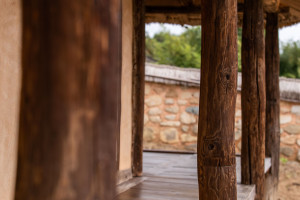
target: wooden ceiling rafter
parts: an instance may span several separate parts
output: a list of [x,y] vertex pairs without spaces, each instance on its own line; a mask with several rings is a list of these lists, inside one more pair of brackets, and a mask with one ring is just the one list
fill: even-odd
[[[201,7],[200,0],[146,0],[146,23],[156,22],[163,23],[182,24],[193,25],[201,25]],[[279,12],[279,27],[289,26],[294,24],[300,22],[300,0],[264,0],[264,8],[265,12]],[[243,0],[238,0],[238,19],[239,27],[242,23],[243,11]]]

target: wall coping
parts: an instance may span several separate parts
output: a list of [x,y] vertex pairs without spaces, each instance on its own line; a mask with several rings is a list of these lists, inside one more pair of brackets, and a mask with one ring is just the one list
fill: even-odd
[[[181,68],[173,66],[165,65],[161,65],[150,63],[146,63],[145,76],[145,80],[148,82],[162,83],[165,84],[178,85],[194,87],[200,87],[200,80],[201,76],[200,69],[190,68]],[[281,100],[292,102],[300,102],[300,79],[295,79],[280,77],[280,96]],[[242,74],[238,72],[238,79],[237,90],[241,92],[242,78]]]

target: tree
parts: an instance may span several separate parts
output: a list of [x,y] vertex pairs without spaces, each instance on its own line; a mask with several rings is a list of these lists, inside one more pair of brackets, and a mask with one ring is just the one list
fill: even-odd
[[[146,35],[146,52],[147,60],[153,62],[160,64],[164,64],[187,68],[200,68],[201,62],[201,26],[190,27],[185,30],[182,34],[178,35],[172,35],[162,24],[162,31],[154,35],[153,39],[148,35]],[[290,78],[300,78],[300,41],[296,42],[291,42],[285,43],[281,43],[280,66],[280,76],[284,76]],[[242,67],[241,63],[242,29],[240,28],[236,31],[238,31],[238,69],[240,72]]]
[[300,78],[300,41],[296,42],[281,43],[281,47],[280,64],[280,75],[283,76],[290,78]]

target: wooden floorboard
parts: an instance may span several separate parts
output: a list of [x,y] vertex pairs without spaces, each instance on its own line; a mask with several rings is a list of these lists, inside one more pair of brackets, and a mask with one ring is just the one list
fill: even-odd
[[[134,179],[122,184],[118,188],[118,192],[123,191],[114,200],[198,200],[197,164],[196,154],[184,154],[144,152],[143,157],[144,172],[142,178]],[[253,200],[255,193],[255,186],[240,185],[241,178],[240,173],[240,157],[237,155],[237,164],[238,200]],[[265,171],[268,171],[270,167],[270,159],[266,159],[265,164]],[[127,188],[126,192],[124,188]]]

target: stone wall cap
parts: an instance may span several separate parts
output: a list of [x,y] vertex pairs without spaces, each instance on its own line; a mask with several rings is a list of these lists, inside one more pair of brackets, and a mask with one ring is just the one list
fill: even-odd
[[[182,68],[173,66],[165,65],[161,65],[150,63],[146,63],[145,76],[145,80],[149,82],[162,83],[164,84],[179,85],[195,87],[200,87],[200,69],[190,68]],[[281,100],[293,102],[300,102],[300,79],[295,79],[280,77],[280,94]],[[238,73],[238,82],[237,87],[238,91],[241,91],[242,77],[241,73]]]

